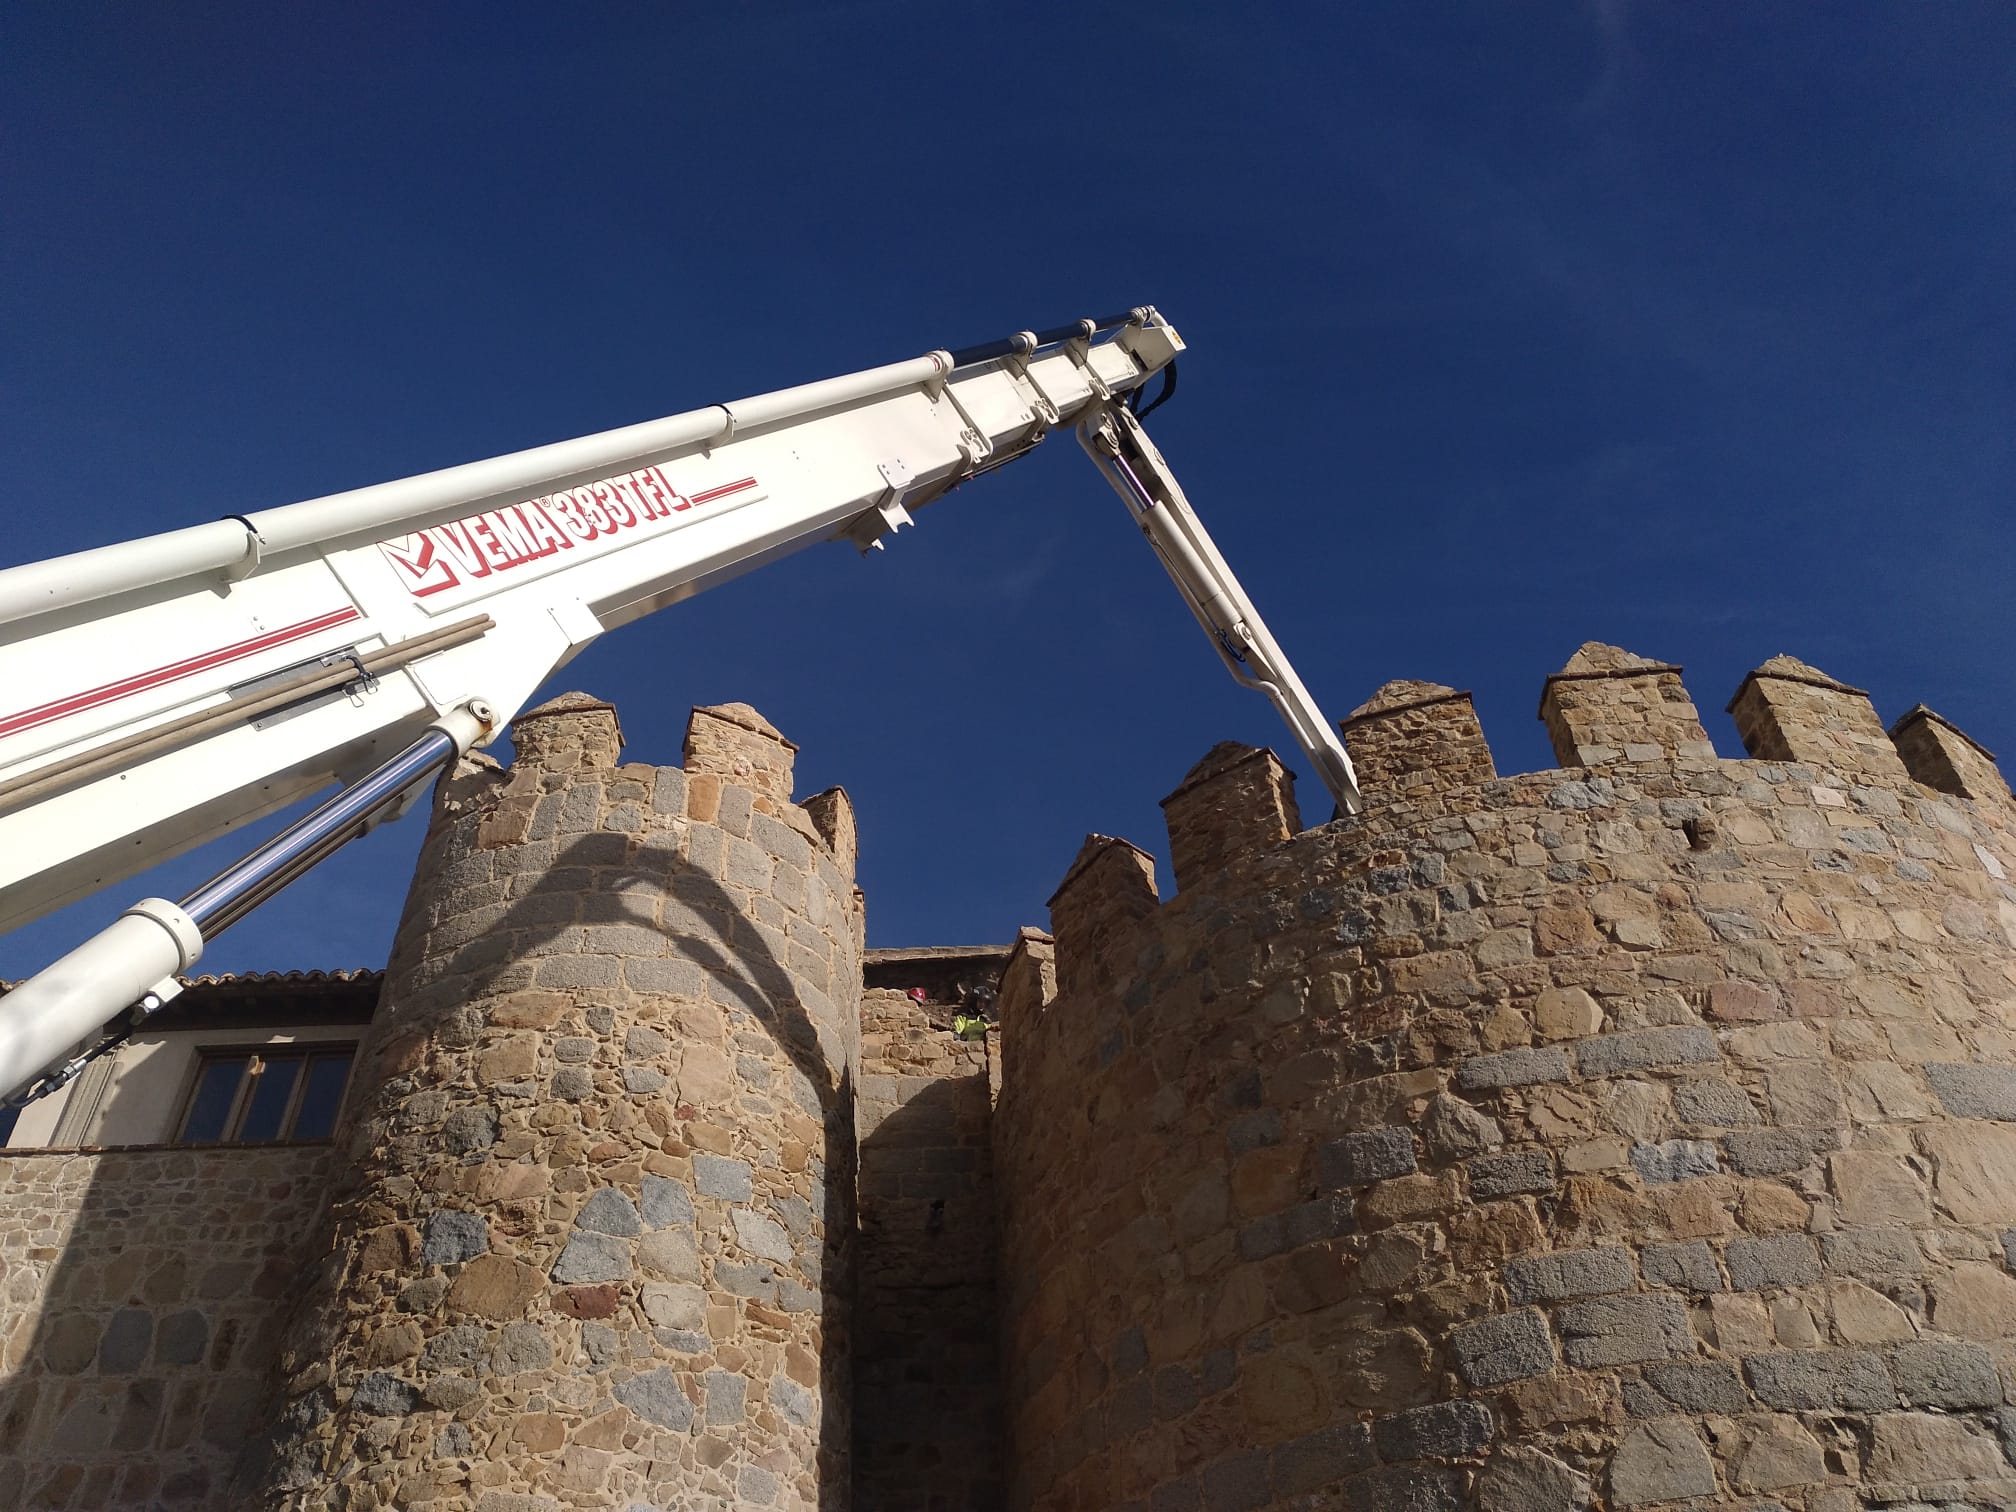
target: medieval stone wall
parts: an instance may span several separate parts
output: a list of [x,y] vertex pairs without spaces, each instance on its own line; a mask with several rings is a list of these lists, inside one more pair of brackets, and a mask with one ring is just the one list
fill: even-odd
[[844,793],[791,803],[791,745],[745,706],[695,711],[685,769],[617,764],[620,736],[610,707],[572,694],[518,719],[512,768],[472,760],[442,785],[370,1039],[360,1053],[337,1167],[338,1191],[281,1365],[284,1404],[262,1490],[264,1504],[299,1508],[432,1507],[504,1512],[647,1505],[669,1512],[755,1506],[845,1512],[848,1481],[848,1313],[861,909],[852,878],[854,831]]
[[225,1488],[260,1410],[302,1248],[327,1193],[331,1151],[324,1145],[240,1149],[0,1151],[0,1507],[25,1509],[206,1508],[230,1504]]
[[[960,1041],[950,1023],[957,1004],[940,1000],[915,1001],[901,989],[869,988],[862,1002],[862,1074],[857,1104],[860,1244],[855,1335],[856,1495],[858,1506],[881,1512],[993,1512],[1001,1499],[1001,1439],[996,1296],[997,1241],[990,1143],[992,1097],[985,1041]],[[999,961],[990,961],[984,979],[991,981]]]
[[[1785,657],[1752,674],[1733,711],[1758,760],[1713,760],[1676,668],[1592,645],[1551,684],[1543,712],[1567,770],[1494,780],[1466,697],[1428,684],[1392,688],[1349,722],[1368,774],[1365,815],[1297,835],[1286,775],[1263,753],[1214,752],[1168,804],[1179,894],[1160,902],[1147,858],[1124,842],[1093,836],[1052,904],[1056,962],[1031,946],[1011,962],[1002,997],[1005,1080],[996,1114],[1013,1507],[1119,1512],[1350,1506],[1368,1512],[1521,1512],[1703,1506],[1819,1512],[1908,1505],[1981,1512],[2016,1504],[2016,890],[2016,818],[1986,753],[1922,710],[1891,745],[1861,694]],[[1382,712],[1409,723],[1409,739],[1386,739]]]
[[1092,836],[1052,901],[1053,937],[1026,930],[999,973],[999,1036],[960,1041],[950,1015],[995,974],[988,952],[903,952],[864,992],[852,814],[840,792],[792,802],[792,745],[744,706],[695,711],[683,769],[621,764],[615,711],[577,694],[520,717],[514,766],[472,760],[444,784],[337,1146],[0,1155],[0,1507],[210,1506],[699,1512],[732,1507],[1198,1512],[1349,1506],[1368,1512],[1987,1511],[2016,1505],[2016,814],[1990,754],[1922,706],[1885,731],[1861,692],[1787,656],[1758,668],[1730,706],[1753,759],[1715,760],[1677,667],[1590,645],[1547,683],[1541,710],[1565,770],[1499,780],[1467,695],[1429,683],[1391,683],[1345,721],[1367,813],[1303,833],[1289,775],[1267,751],[1217,746],[1164,803],[1179,894],[1157,898],[1150,858],[1124,841]]

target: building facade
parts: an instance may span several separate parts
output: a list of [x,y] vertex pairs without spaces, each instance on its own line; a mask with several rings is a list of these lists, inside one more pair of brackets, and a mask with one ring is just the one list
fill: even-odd
[[148,1035],[18,1121],[0,1158],[0,1505],[32,1507],[813,1508],[1204,1512],[1344,1506],[1387,1512],[1726,1507],[1789,1512],[2016,1507],[2016,809],[1990,755],[1923,707],[1885,729],[1862,693],[1786,656],[1760,666],[1731,703],[1747,758],[1718,758],[1675,668],[1592,643],[1545,684],[1541,707],[1561,768],[1500,779],[1466,694],[1393,682],[1344,723],[1368,800],[1364,815],[1304,829],[1287,771],[1265,750],[1216,747],[1164,803],[1177,892],[1159,897],[1151,859],[1124,840],[1091,836],[1050,903],[1051,927],[997,949],[865,952],[846,794],[793,800],[791,743],[744,705],[694,711],[681,767],[622,763],[615,710],[574,694],[520,717],[512,767],[473,758],[443,782],[390,964],[379,974],[198,981]]

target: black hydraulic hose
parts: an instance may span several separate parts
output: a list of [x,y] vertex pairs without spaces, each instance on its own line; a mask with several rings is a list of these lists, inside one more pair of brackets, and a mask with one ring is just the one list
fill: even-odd
[[[1138,421],[1144,421],[1149,415],[1172,397],[1177,388],[1177,364],[1173,356],[1165,365],[1163,371],[1163,384],[1155,399],[1144,406],[1133,409],[1134,418]],[[1138,388],[1133,391],[1133,399],[1138,404],[1142,390]]]

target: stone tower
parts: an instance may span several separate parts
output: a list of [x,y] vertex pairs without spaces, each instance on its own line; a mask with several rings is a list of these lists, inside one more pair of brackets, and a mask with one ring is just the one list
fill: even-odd
[[1289,775],[1268,752],[1219,746],[1165,803],[1178,894],[1158,899],[1150,859],[1124,841],[1092,836],[1051,902],[1055,948],[1024,940],[1002,984],[1003,1084],[995,1121],[1013,1507],[1099,1512],[1210,1512],[1347,1506],[1369,1512],[1540,1512],[1709,1506],[1827,1512],[1903,1504],[1984,1511],[2016,1504],[2016,889],[2016,813],[1991,757],[1922,707],[1885,732],[1864,694],[1786,656],[1747,677],[1731,708],[1751,759],[1717,760],[1675,667],[1592,643],[1546,683],[1541,710],[1563,770],[1499,779],[1468,696],[1431,683],[1391,683],[1344,724],[1368,797],[1362,817],[1300,832]]
[[474,757],[443,782],[392,958],[383,1002],[355,1075],[339,1184],[281,1363],[285,1397],[262,1483],[264,1506],[470,1508],[491,1512],[642,1505],[685,1512],[748,1506],[844,1511],[848,1476],[846,1363],[862,922],[850,805],[840,790],[792,803],[793,745],[744,705],[694,711],[682,768],[618,764],[620,729],[609,705],[571,694],[518,718],[512,767]]

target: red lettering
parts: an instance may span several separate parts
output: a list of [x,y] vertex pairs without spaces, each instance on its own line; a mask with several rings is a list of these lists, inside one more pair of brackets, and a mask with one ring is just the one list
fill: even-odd
[[647,522],[663,517],[664,513],[648,489],[641,484],[641,474],[634,473],[612,482],[627,504],[631,506],[640,522]]
[[560,528],[556,526],[547,511],[545,500],[531,500],[518,506],[530,529],[533,540],[540,548],[537,554],[543,556],[559,549],[572,549],[573,543]]
[[628,503],[610,482],[602,482],[591,486],[590,493],[604,510],[614,527],[625,527],[636,523],[635,515]]
[[575,499],[569,494],[554,494],[545,502],[559,521],[563,529],[574,541],[583,543],[593,540],[597,532],[582,514]]
[[532,540],[531,532],[518,508],[514,506],[496,511],[486,518],[508,560],[507,565],[514,566],[545,554]]
[[632,492],[644,509],[648,518],[657,519],[670,517],[670,500],[659,487],[650,470],[644,470],[632,474],[625,480]]
[[571,491],[568,496],[590,526],[591,531],[597,535],[610,533],[614,526],[589,488],[578,488]]
[[647,470],[647,474],[661,491],[661,497],[672,511],[682,511],[692,508],[691,501],[677,492],[671,485],[659,468],[654,467]]
[[472,577],[485,577],[491,572],[490,564],[472,544],[466,530],[467,522],[453,522],[425,532],[445,549],[456,564]]
[[511,564],[506,552],[500,547],[491,530],[491,521],[489,515],[479,515],[461,522],[469,538],[487,563],[493,568],[503,568]]

